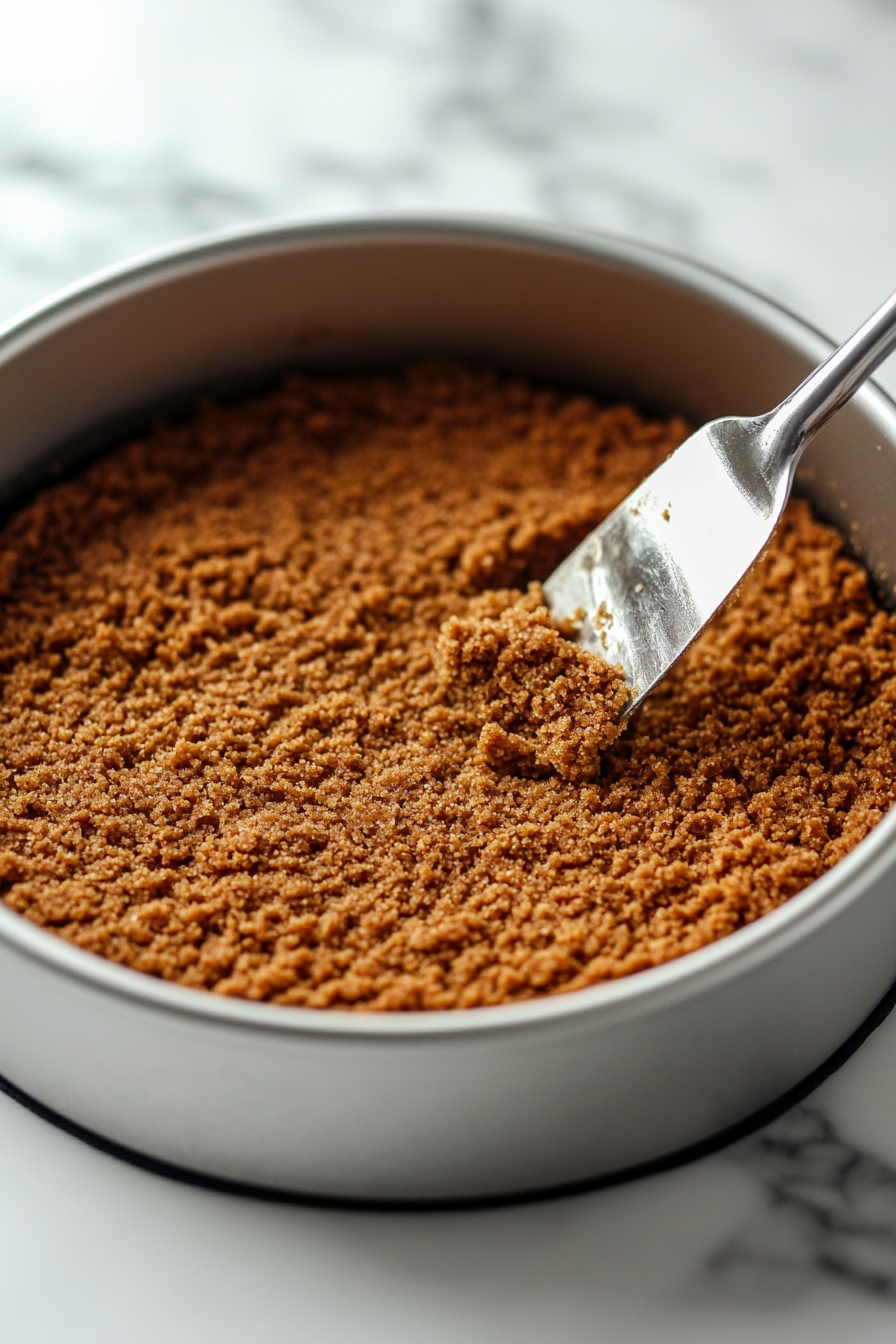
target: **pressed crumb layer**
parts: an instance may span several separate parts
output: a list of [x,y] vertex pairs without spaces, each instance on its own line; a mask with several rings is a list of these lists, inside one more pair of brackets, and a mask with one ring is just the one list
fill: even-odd
[[390,1010],[462,1008],[572,990],[663,962],[717,939],[777,907],[844,856],[890,808],[896,786],[896,630],[838,535],[796,500],[737,595],[617,737],[625,691],[613,670],[581,651],[548,620],[537,582],[685,436],[686,425],[450,365],[422,364],[392,378],[290,379],[277,392],[237,406],[204,405],[187,423],[159,428],[22,509],[0,538],[0,877],[7,906],[81,947],[153,975],[223,994],[293,1004]]

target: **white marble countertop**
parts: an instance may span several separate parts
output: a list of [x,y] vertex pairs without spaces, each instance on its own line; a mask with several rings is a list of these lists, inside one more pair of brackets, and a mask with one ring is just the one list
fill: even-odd
[[[896,79],[895,0],[428,0],[28,0],[0,0],[0,320],[90,270],[160,243],[258,217],[414,209],[500,211],[610,228],[674,248],[733,272],[841,338],[896,284]],[[95,1152],[0,1095],[0,1339],[18,1344],[280,1341],[577,1341],[891,1341],[896,1330],[896,1016],[892,1016],[814,1096],[755,1136],[698,1163],[619,1188],[528,1207],[475,1213],[382,1215],[271,1205],[177,1185]],[[896,391],[896,360],[880,380]]]

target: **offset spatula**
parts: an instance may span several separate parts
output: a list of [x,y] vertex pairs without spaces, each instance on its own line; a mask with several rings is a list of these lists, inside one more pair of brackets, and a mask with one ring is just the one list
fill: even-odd
[[632,693],[625,715],[636,709],[726,600],[766,545],[788,499],[796,466],[806,444],[896,347],[896,293],[774,410],[758,417],[713,420],[691,436],[561,563],[543,586],[552,616],[579,623],[578,643],[613,664],[620,664]]

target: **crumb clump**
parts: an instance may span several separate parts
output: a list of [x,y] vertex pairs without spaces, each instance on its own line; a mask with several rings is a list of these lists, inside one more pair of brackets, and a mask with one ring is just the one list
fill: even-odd
[[565,780],[581,783],[597,775],[601,751],[618,736],[622,714],[630,695],[622,672],[580,648],[552,622],[537,583],[532,583],[525,598],[508,591],[491,591],[472,601],[468,618],[452,617],[441,628],[436,653],[447,702],[463,708],[483,722],[474,759],[501,772],[531,776],[549,775],[552,771]]
[[896,788],[896,622],[879,607],[839,535],[796,500],[737,595],[617,737],[615,723],[623,689],[607,666],[581,653],[548,619],[537,584],[687,433],[682,419],[657,420],[480,371],[429,362],[391,378],[290,379],[276,392],[236,406],[205,405],[186,423],[158,428],[21,509],[0,537],[0,891],[9,908],[87,950],[155,976],[223,994],[297,1005],[381,1010],[456,1009],[572,990],[664,962],[719,938],[779,906],[854,848],[891,806]]

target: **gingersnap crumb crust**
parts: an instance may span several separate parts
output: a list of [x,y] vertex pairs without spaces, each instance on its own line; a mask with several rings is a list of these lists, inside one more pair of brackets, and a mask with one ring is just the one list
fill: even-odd
[[773,910],[838,861],[878,822],[895,797],[896,628],[838,535],[797,500],[740,592],[614,741],[624,690],[616,673],[579,649],[550,623],[536,583],[684,437],[687,427],[459,367],[423,363],[391,378],[289,379],[278,392],[233,408],[206,405],[185,425],[160,428],[22,509],[0,537],[0,879],[8,907],[83,948],[152,975],[223,994],[290,1004],[389,1010],[466,1008],[573,990],[679,957]]

